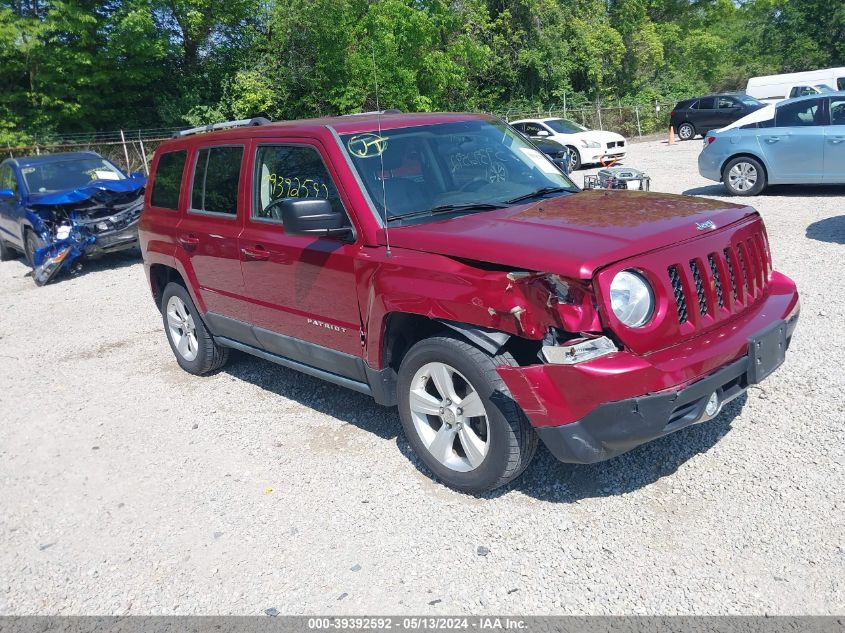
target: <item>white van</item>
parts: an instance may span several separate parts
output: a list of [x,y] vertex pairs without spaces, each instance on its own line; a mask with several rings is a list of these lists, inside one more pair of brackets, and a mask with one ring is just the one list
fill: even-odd
[[827,69],[750,78],[745,93],[762,101],[777,101],[788,98],[832,91],[845,90],[845,67]]

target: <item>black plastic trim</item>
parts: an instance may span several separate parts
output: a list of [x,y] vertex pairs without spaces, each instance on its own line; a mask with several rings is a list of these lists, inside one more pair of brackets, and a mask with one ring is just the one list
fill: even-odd
[[252,348],[258,348],[276,357],[280,357],[358,382],[367,382],[366,364],[362,358],[341,352],[313,343],[254,326],[248,323],[220,315],[209,311],[205,316],[205,322],[212,335],[235,341]]
[[606,460],[626,452],[640,445],[691,425],[701,418],[707,400],[712,393],[725,389],[725,398],[738,395],[747,388],[748,356],[744,357],[679,391],[650,395],[602,404],[577,422],[555,427],[535,427],[536,432],[552,454],[562,462],[587,464]]
[[374,395],[369,385],[328,371],[322,370],[306,364],[281,356],[271,353],[265,350],[247,345],[226,337],[215,336],[215,341],[219,345],[239,350],[275,363],[353,390],[366,395]]
[[477,346],[491,355],[495,355],[501,350],[511,337],[510,334],[497,330],[446,320],[438,319],[437,321],[459,333]]

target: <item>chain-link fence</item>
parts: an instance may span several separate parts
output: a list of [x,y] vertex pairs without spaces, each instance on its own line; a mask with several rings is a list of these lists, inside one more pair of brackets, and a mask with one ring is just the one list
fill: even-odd
[[[149,165],[155,150],[160,143],[171,138],[176,129],[158,128],[145,130],[103,132],[92,135],[79,134],[62,136],[20,147],[7,147],[1,150],[9,157],[17,157],[62,152],[95,151],[129,173],[138,172],[148,173]],[[667,131],[672,104],[655,104],[646,106],[591,107],[536,109],[516,109],[500,110],[493,113],[508,122],[523,118],[561,117],[575,121],[590,129],[611,130],[629,138]]]
[[149,165],[155,150],[161,142],[168,140],[170,136],[155,138],[129,138],[119,141],[111,141],[93,140],[69,142],[65,139],[60,142],[48,142],[16,147],[8,147],[1,150],[5,156],[14,157],[28,156],[64,152],[94,151],[103,156],[129,173],[135,172],[148,173]]
[[572,120],[590,129],[606,130],[616,132],[630,138],[668,131],[669,119],[673,104],[664,104],[657,103],[650,105],[603,107],[587,107],[569,108],[563,107],[544,109],[510,109],[493,113],[507,121],[513,121],[525,118],[535,118],[558,117]]

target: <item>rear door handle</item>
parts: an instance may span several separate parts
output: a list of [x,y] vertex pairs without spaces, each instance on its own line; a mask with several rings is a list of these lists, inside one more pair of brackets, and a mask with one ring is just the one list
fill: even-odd
[[780,141],[782,137],[776,136],[770,136],[766,139],[768,143],[775,143]]
[[838,144],[844,142],[845,142],[845,137],[833,137],[829,140],[834,144]]
[[245,259],[249,261],[267,261],[270,257],[270,252],[260,245],[258,245],[253,248],[242,248],[241,251]]
[[177,239],[184,249],[188,250],[192,250],[196,248],[199,243],[199,239],[193,234],[186,235],[180,235]]

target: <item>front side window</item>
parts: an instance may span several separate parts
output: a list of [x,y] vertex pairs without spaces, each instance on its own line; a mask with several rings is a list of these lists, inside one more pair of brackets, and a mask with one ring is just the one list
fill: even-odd
[[822,106],[822,99],[808,99],[792,103],[788,103],[778,107],[776,114],[776,123],[777,127],[795,127],[824,125],[824,114]]
[[22,168],[21,173],[28,191],[42,193],[72,190],[84,187],[94,182],[110,180],[123,180],[127,177],[115,166],[103,158],[92,157],[86,158],[58,159],[54,161],[44,162]]
[[534,137],[538,136],[541,131],[549,132],[537,123],[524,123],[522,129],[520,130],[530,137]]
[[191,209],[195,211],[224,214],[234,216],[237,212],[237,204],[241,165],[243,154],[243,146],[222,146],[201,149],[198,153],[194,173],[191,197]]
[[734,99],[730,97],[718,97],[718,109],[726,109],[734,107],[738,105]]
[[845,77],[841,77],[837,78],[837,89],[840,91],[845,91]]
[[554,132],[562,134],[572,134],[587,131],[589,130],[582,125],[566,119],[554,119],[546,121],[546,125],[554,131]]
[[757,99],[748,95],[744,95],[737,98],[745,105],[748,106],[761,106],[765,105]]
[[284,200],[294,198],[316,198],[329,200],[335,212],[345,213],[339,194],[318,151],[313,147],[301,145],[281,145],[279,146],[262,146],[257,149],[255,168],[253,204],[252,218],[281,223],[281,210],[280,203]]
[[845,97],[836,97],[830,99],[831,125],[845,125]]
[[506,124],[488,120],[471,120],[386,130],[379,134],[377,130],[341,135],[341,142],[375,206],[380,217],[398,221],[411,215],[423,221],[438,213],[484,211],[494,207],[518,204],[526,197],[549,195],[561,195],[579,190],[550,160]]
[[150,202],[152,206],[174,210],[178,209],[184,166],[188,152],[184,150],[165,153],[159,159],[153,185]]

